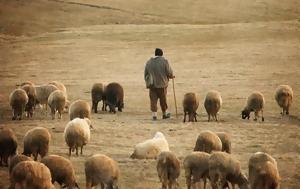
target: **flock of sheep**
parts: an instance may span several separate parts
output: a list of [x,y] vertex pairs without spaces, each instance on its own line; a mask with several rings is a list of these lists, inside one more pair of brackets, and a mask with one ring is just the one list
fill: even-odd
[[[183,162],[187,188],[197,187],[201,178],[204,182],[204,189],[208,178],[212,189],[227,188],[231,184],[233,189],[237,184],[241,189],[251,188],[252,189],[279,188],[280,177],[278,172],[276,160],[266,153],[258,152],[252,155],[249,160],[249,179],[242,173],[239,161],[231,155],[231,136],[227,133],[216,133],[209,131],[202,131],[199,135],[195,145],[194,152],[186,156]],[[77,100],[70,104],[68,100],[66,88],[62,83],[54,81],[48,84],[37,86],[30,82],[24,82],[10,94],[9,101],[12,108],[13,120],[17,119],[21,120],[25,110],[27,117],[32,117],[37,103],[46,108],[48,104],[51,110],[52,119],[55,119],[56,111],[60,119],[63,112],[69,110],[70,120],[64,129],[64,139],[69,148],[69,157],[75,150],[77,156],[79,148],[82,155],[83,146],[89,143],[92,126],[90,119],[91,109],[96,113],[99,101],[103,101],[102,111],[106,111],[106,107],[109,106],[109,111],[115,113],[117,108],[120,112],[124,107],[124,94],[123,87],[117,83],[111,83],[106,86],[100,83],[94,84],[91,91],[92,103],[92,109],[87,101]],[[11,184],[9,188],[28,188],[47,189],[53,187],[52,183],[57,182],[63,187],[72,188],[79,188],[76,181],[75,172],[70,160],[57,155],[48,155],[49,144],[52,136],[47,129],[42,127],[35,127],[25,134],[23,140],[23,154],[17,154],[17,139],[15,134],[11,129],[7,128],[0,130],[0,147],[1,165],[8,165]],[[174,153],[169,150],[169,145],[163,133],[157,132],[154,137],[136,145],[134,151],[130,157],[138,159],[157,159],[157,172],[163,189],[178,188],[177,178],[180,174],[180,162]],[[118,182],[120,171],[116,161],[105,155],[97,154],[86,159],[85,165],[86,187],[88,189],[101,184],[101,188],[114,189],[118,188]],[[259,92],[255,92],[248,97],[246,106],[242,112],[242,119],[250,118],[250,112],[255,112],[255,121],[261,112],[263,121],[264,96]],[[218,120],[217,114],[222,105],[222,99],[219,91],[209,91],[203,103],[208,115],[208,121],[212,119]],[[275,98],[282,110],[282,114],[289,114],[289,108],[292,102],[293,94],[291,87],[282,84],[276,89]],[[188,114],[189,121],[197,121],[197,109],[199,105],[199,97],[194,93],[188,93],[183,97],[184,123]],[[38,162],[38,155],[40,155],[40,162]]]

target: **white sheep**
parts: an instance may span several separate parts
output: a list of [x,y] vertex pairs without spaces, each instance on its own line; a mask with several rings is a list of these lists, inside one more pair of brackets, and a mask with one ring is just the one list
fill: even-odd
[[154,159],[163,151],[169,151],[169,145],[164,135],[160,132],[156,132],[153,138],[140,143],[135,146],[134,151],[130,157],[132,158],[141,159]]
[[261,189],[268,188],[277,189],[279,188],[280,178],[277,166],[277,163],[275,159],[268,154],[263,152],[257,152],[250,157],[248,166],[249,168],[249,178],[251,189]]
[[157,162],[157,170],[158,176],[162,185],[162,189],[167,189],[167,185],[168,187],[168,189],[177,188],[179,185],[177,181],[178,176],[179,178],[180,172],[180,162],[179,160],[173,152],[168,151],[164,151],[159,154]]
[[189,121],[194,122],[194,121],[197,122],[197,117],[196,119],[197,114],[196,112],[198,108],[199,104],[199,97],[194,93],[187,93],[184,95],[183,104],[184,114],[184,118],[183,122],[187,121],[186,120],[186,115],[188,115],[189,119]]
[[100,154],[96,154],[86,160],[85,165],[86,185],[86,189],[90,189],[94,186],[96,186],[100,184],[102,189],[104,189],[105,184],[107,189],[118,189],[119,171],[120,173],[117,162],[105,155]]
[[292,103],[293,97],[293,92],[292,88],[288,85],[280,85],[276,90],[275,95],[275,99],[278,104],[282,109],[282,110],[281,114],[284,115],[284,114],[288,115],[289,114],[289,110]]
[[212,120],[211,119],[211,117],[218,121],[218,119],[217,115],[222,105],[222,100],[221,95],[218,91],[212,90],[207,93],[207,94],[204,101],[204,106],[208,115],[208,121]]
[[214,132],[207,130],[201,132],[200,133],[197,139],[194,149],[194,151],[201,151],[205,152],[210,153],[213,151],[221,151],[222,149],[222,142],[218,136]]
[[47,110],[47,108],[48,98],[52,92],[59,89],[54,85],[50,84],[45,84],[43,85],[35,86],[36,92],[36,100],[37,100],[36,102],[42,106],[45,106],[46,112]]
[[58,113],[58,118],[60,119],[62,118],[62,114],[65,107],[66,101],[66,97],[63,92],[59,90],[54,90],[56,91],[52,92],[48,98],[48,104],[51,109],[51,113],[52,119],[55,119],[55,115],[57,111]]
[[240,189],[249,189],[248,182],[248,180],[245,175],[241,172],[241,168],[240,163],[239,161],[232,157],[232,155],[225,152],[213,152],[209,158],[209,175],[212,188],[213,189],[218,189],[223,188],[227,186],[228,188],[228,182],[230,182],[233,188],[234,188],[236,184],[238,185]]
[[242,112],[242,119],[248,119],[250,118],[250,114],[253,110],[255,114],[255,116],[254,120],[257,121],[257,119],[259,116],[259,112],[261,112],[262,116],[262,121],[264,121],[263,108],[264,110],[265,100],[263,94],[257,91],[255,92],[254,92],[248,97],[246,106],[245,107]]
[[75,100],[70,106],[69,110],[69,114],[70,120],[73,120],[75,118],[89,118],[90,120],[91,110],[90,106],[88,102],[84,100]]
[[192,188],[191,187],[196,185],[202,178],[204,182],[204,189],[206,188],[206,184],[207,180],[209,177],[209,159],[210,155],[208,153],[204,152],[192,152],[190,155],[186,156],[183,163],[184,167],[186,180],[187,188],[188,189]]
[[34,160],[36,161],[38,157],[38,153],[42,159],[48,153],[49,149],[49,145],[51,138],[51,136],[49,132],[46,128],[40,127],[35,127],[35,128],[28,130],[23,139],[24,147],[24,149],[23,154],[29,156],[30,158],[31,154],[34,156]]
[[87,144],[90,140],[90,127],[91,123],[89,119],[87,118],[83,119],[79,118],[72,119],[74,120],[69,121],[65,128],[64,133],[64,138],[66,143],[69,147],[69,156],[71,156],[71,151],[74,152],[72,151],[76,150],[76,155],[78,155],[78,147],[82,148],[80,153],[82,156],[82,152],[83,146]]
[[22,119],[24,111],[25,111],[26,104],[28,103],[28,97],[26,93],[23,89],[16,89],[10,94],[9,99],[10,106],[12,107],[12,116],[13,114],[12,120],[16,120],[18,118],[20,120]]

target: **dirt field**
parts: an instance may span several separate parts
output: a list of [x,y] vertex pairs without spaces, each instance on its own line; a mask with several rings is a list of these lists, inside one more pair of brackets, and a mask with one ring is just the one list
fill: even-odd
[[[11,17],[4,16],[0,24],[2,28],[0,36],[0,127],[11,127],[17,134],[19,146],[18,152],[22,152],[22,139],[26,131],[37,126],[47,127],[52,135],[50,154],[56,154],[68,157],[68,149],[63,138],[63,130],[68,121],[68,113],[63,114],[63,120],[51,120],[51,116],[37,109],[33,118],[20,121],[11,121],[11,112],[8,102],[8,96],[17,83],[28,80],[40,85],[54,80],[63,82],[67,87],[69,100],[83,99],[90,101],[90,90],[93,83],[98,82],[108,83],[114,81],[122,84],[125,91],[125,111],[114,115],[104,112],[92,115],[92,122],[95,128],[91,136],[91,141],[84,149],[84,154],[77,157],[73,155],[70,158],[74,166],[80,187],[84,189],[85,181],[83,163],[88,156],[98,153],[106,154],[115,159],[119,164],[121,172],[120,185],[122,189],[146,189],[161,188],[156,174],[156,160],[133,160],[129,158],[135,144],[153,136],[156,131],[164,132],[171,149],[181,160],[192,151],[199,132],[203,130],[224,131],[231,133],[233,142],[233,154],[241,163],[243,172],[248,174],[248,161],[250,156],[257,151],[269,152],[277,161],[281,178],[281,189],[296,189],[300,187],[300,74],[300,38],[299,9],[293,8],[298,1],[287,1],[278,5],[272,1],[264,1],[270,10],[264,18],[251,2],[239,6],[254,12],[243,13],[239,18],[234,17],[240,12],[232,12],[229,8],[213,17],[211,12],[216,9],[207,9],[207,20],[211,23],[197,24],[206,18],[196,19],[204,14],[196,12],[196,7],[200,8],[200,2],[193,6],[189,4],[179,15],[180,19],[175,16],[161,20],[165,15],[158,15],[154,5],[147,9],[135,2],[131,6],[113,1],[105,1],[106,12],[97,14],[73,3],[82,3],[82,1],[75,1],[71,4],[54,1],[32,1],[35,11],[45,3],[54,7],[48,11],[59,11],[53,8],[62,7],[61,15],[45,16],[46,23],[53,27],[49,29],[39,19],[32,19],[32,29],[24,19],[24,26],[7,24],[10,23],[19,23],[23,13],[29,15],[30,6],[25,3],[23,10]],[[168,100],[172,118],[168,120],[151,121],[148,92],[144,85],[143,76],[145,62],[152,56],[155,47],[162,48],[174,71],[179,117],[175,119],[175,111],[171,83],[168,92]],[[265,123],[241,119],[240,113],[245,104],[247,96],[254,90],[262,91],[266,100],[265,112]],[[201,96],[201,105],[198,110],[199,118],[197,123],[182,123],[182,97],[187,92],[195,92]],[[203,100],[207,91],[213,89],[220,91],[223,99],[223,105],[220,112],[220,122],[207,122],[207,118],[203,105]],[[279,108],[274,99],[274,91],[279,84],[290,84],[294,91],[294,102],[289,116],[281,117]],[[0,188],[7,188],[9,182],[7,168],[0,167]],[[0,13],[7,15],[10,11],[22,9],[14,4],[2,1],[6,6]],[[105,14],[106,24],[90,21],[93,15],[98,19]],[[80,8],[81,19],[67,21]],[[181,188],[186,188],[183,168],[179,180]],[[170,5],[167,13],[176,15],[176,5]],[[108,7],[118,9],[126,9],[115,14]],[[100,6],[100,1],[85,1],[96,6]],[[124,18],[127,22],[115,24],[119,18]],[[189,16],[195,18],[188,22]],[[232,9],[238,7],[235,3]],[[125,19],[131,17],[131,22]],[[206,0],[206,7],[210,7]]]

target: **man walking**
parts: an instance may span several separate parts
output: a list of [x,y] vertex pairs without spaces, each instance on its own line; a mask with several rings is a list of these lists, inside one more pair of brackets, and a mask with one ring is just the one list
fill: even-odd
[[160,104],[163,115],[161,118],[166,119],[170,118],[170,114],[167,109],[168,109],[167,100],[166,95],[167,97],[167,91],[168,83],[169,79],[174,78],[173,72],[168,62],[168,60],[163,57],[163,52],[161,49],[157,48],[155,50],[155,56],[154,58],[150,58],[146,64],[144,73],[144,77],[146,84],[149,89],[149,93],[152,115],[153,120],[157,120],[157,103],[158,99],[160,100]]

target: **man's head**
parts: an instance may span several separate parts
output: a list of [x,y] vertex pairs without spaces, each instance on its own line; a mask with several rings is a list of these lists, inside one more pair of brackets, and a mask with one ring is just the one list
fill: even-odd
[[158,48],[156,48],[155,51],[155,56],[163,56],[163,52],[162,49]]

